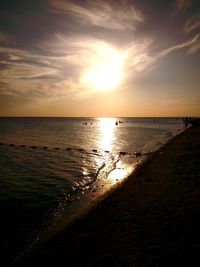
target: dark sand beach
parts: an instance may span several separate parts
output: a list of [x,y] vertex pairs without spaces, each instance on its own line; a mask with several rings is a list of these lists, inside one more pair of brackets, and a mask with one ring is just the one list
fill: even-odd
[[88,214],[84,217],[78,219],[61,233],[33,255],[20,262],[21,266],[35,266],[44,264],[44,266],[154,266],[200,266],[200,149],[200,126],[193,126],[172,140],[150,156],[122,185],[109,195]]

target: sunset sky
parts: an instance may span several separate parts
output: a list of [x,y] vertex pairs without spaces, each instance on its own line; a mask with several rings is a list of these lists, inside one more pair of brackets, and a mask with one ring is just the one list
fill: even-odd
[[90,117],[117,116],[200,116],[200,5],[198,0],[175,0],[171,1],[141,0],[119,0],[113,1],[85,0],[27,0],[7,0],[0,2],[0,116],[86,116]]

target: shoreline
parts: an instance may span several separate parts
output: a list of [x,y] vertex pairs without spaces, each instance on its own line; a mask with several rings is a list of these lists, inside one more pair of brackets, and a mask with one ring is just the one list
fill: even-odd
[[[77,219],[60,234],[43,247],[40,251],[25,260],[25,264],[19,266],[32,266],[39,262],[44,264],[53,263],[67,263],[71,266],[106,266],[107,263],[114,266],[148,266],[195,266],[199,265],[198,255],[199,241],[200,234],[197,228],[198,222],[200,223],[200,199],[198,190],[200,158],[199,152],[200,144],[199,138],[200,132],[200,127],[192,127],[182,133],[178,134],[151,155],[125,181],[92,210],[82,218]],[[194,242],[190,239],[194,237]]]
[[[125,166],[128,161],[124,165],[122,164],[120,166],[120,162],[123,163],[124,159],[126,160],[126,155],[129,156],[134,157],[133,160],[135,164],[129,160],[131,168],[127,169],[129,174],[131,173],[131,169],[135,169],[135,165],[138,165],[141,160],[143,161],[142,157],[141,157],[143,153],[137,153],[141,155],[136,156],[136,152],[132,153],[126,152],[119,152],[119,156],[115,159],[113,165],[113,169],[109,168],[109,172],[103,169],[103,174],[104,178],[108,175],[114,173],[113,177],[104,179],[105,181],[106,185],[98,184],[97,188],[86,190],[91,197],[86,197],[86,200],[82,202],[86,202],[93,204],[88,206],[80,209],[80,213],[74,215],[74,209],[77,210],[80,202],[80,199],[77,203],[73,203],[68,206],[66,212],[64,211],[61,216],[57,216],[51,225],[51,222],[46,225],[47,227],[42,229],[36,237],[32,239],[27,242],[27,246],[22,246],[21,251],[20,248],[14,245],[6,250],[8,257],[11,253],[8,251],[14,250],[20,251],[19,253],[11,254],[15,256],[10,256],[10,262],[13,262],[14,259],[18,259],[29,253],[34,248],[41,244],[48,242],[57,234],[57,230],[61,231],[59,230],[67,227],[65,226],[71,224],[72,221],[78,217],[82,217],[92,209],[94,208],[96,204],[100,202],[109,194],[119,186],[120,186],[123,181],[119,178],[114,177],[116,173],[115,170],[118,169],[124,169],[129,165]],[[15,150],[20,151],[21,147],[29,149],[29,152],[33,151],[37,151],[41,152],[45,148],[45,152],[47,148],[51,151],[54,151],[54,147],[46,147],[30,144],[29,146],[21,145],[17,143],[8,142],[0,144],[4,147],[9,147]],[[165,137],[169,139],[169,134],[162,135],[163,140],[159,143],[153,142],[155,145],[160,144],[160,145],[168,141]],[[110,184],[109,180],[113,179],[113,181],[117,181],[116,184]],[[61,147],[55,147],[59,148],[57,152],[62,151]],[[150,152],[151,153],[157,149],[153,148]],[[109,190],[110,186],[113,189]],[[104,192],[101,195],[100,191]],[[119,166],[118,163],[118,158],[119,159]],[[99,178],[99,183],[101,180]],[[20,237],[23,239],[23,236]],[[144,155],[146,156],[146,152]],[[100,183],[104,183],[103,181]],[[87,195],[87,193],[83,196]],[[175,130],[178,131],[178,129]]]
[[[76,201],[71,203],[67,208],[63,214],[59,219],[56,224],[51,226],[47,231],[43,233],[41,237],[30,245],[26,250],[16,257],[17,261],[24,258],[28,258],[34,255],[53,239],[58,235],[62,234],[66,228],[70,227],[75,222],[83,219],[108,197],[109,197],[124,184],[129,177],[134,175],[138,168],[142,167],[145,162],[151,157],[175,138],[180,135],[185,131],[187,131],[190,127],[186,129],[179,129],[172,137],[167,139],[163,141],[162,145],[147,153],[141,154],[139,157],[135,155],[134,167],[132,167],[132,171],[125,175],[123,179],[121,179],[117,182],[113,183],[109,188],[106,187],[101,189],[101,191],[97,193],[89,192],[84,196],[82,200]],[[104,186],[104,182],[100,180],[99,183],[99,187]],[[129,154],[125,152],[125,156]],[[117,166],[116,168],[112,170],[116,170]]]
[[[72,202],[69,206],[68,205],[62,215],[57,222],[44,232],[40,238],[35,240],[27,249],[15,258],[16,262],[26,259],[34,255],[53,239],[58,235],[62,234],[66,228],[70,227],[77,220],[81,220],[93,211],[96,207],[116,190],[123,185],[123,184],[129,176],[133,174],[140,164],[141,165],[147,159],[148,155],[155,152],[150,152],[139,157],[140,159],[135,158],[134,167],[131,172],[125,175],[123,179],[116,179],[119,181],[111,183],[108,187],[109,182],[102,181],[101,178],[98,182],[98,186],[101,191],[94,193],[93,190],[86,192],[86,193],[81,200]],[[117,169],[117,167],[106,174],[109,175],[113,171]]]

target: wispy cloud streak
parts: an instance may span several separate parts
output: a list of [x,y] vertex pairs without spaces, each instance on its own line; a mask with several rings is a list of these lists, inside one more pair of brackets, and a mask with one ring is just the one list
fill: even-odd
[[[25,93],[30,94],[31,97],[36,96],[56,96],[84,94],[91,91],[81,84],[81,76],[85,68],[91,64],[102,52],[102,48],[118,49],[124,58],[124,75],[128,77],[131,73],[137,74],[137,72],[146,71],[150,68],[155,67],[157,62],[171,53],[179,49],[188,48],[189,53],[195,53],[195,48],[199,42],[199,35],[196,35],[193,39],[170,47],[155,53],[151,52],[152,41],[147,41],[142,44],[139,42],[133,42],[127,46],[123,46],[119,49],[111,46],[105,42],[88,36],[67,37],[62,34],[56,34],[54,39],[43,44],[43,50],[48,54],[54,51],[54,55],[58,50],[58,55],[49,56],[39,53],[8,47],[0,47],[0,53],[3,53],[7,55],[7,59],[0,60],[0,64],[7,66],[0,72],[0,79],[10,85],[9,91],[11,87],[15,95],[18,91],[20,95]],[[33,90],[37,91],[37,94],[31,94]],[[1,93],[5,94],[5,90]]]
[[192,32],[193,30],[200,29],[200,12],[196,14],[186,21],[185,26],[185,31],[188,32]]
[[[159,39],[156,32],[152,31],[152,35],[146,33],[150,19],[147,14],[137,7],[133,1],[124,0],[120,1],[91,1],[93,0],[82,1],[48,0],[49,5],[46,12],[53,16],[54,20],[62,21],[62,31],[59,27],[56,29],[50,30],[41,38],[34,41],[31,46],[25,42],[21,43],[9,34],[2,31],[0,33],[0,94],[13,97],[22,96],[28,99],[53,99],[65,97],[68,98],[87,96],[95,93],[81,83],[81,77],[85,69],[101,56],[103,48],[116,50],[123,57],[124,79],[124,83],[121,88],[125,88],[126,84],[133,82],[134,78],[143,73],[155,69],[159,61],[181,49],[190,55],[198,52],[200,48],[199,34],[197,32],[200,25],[199,13],[192,16],[183,22],[181,34],[177,36],[177,39]],[[178,15],[183,14],[191,5],[193,1],[187,0],[176,0],[174,7],[174,12]],[[114,35],[116,41],[109,42],[107,35],[109,35],[111,40]],[[138,35],[138,28],[141,32]]]
[[175,0],[174,7],[174,14],[184,13],[191,4],[192,2],[192,0]]
[[50,1],[53,8],[53,12],[63,13],[71,16],[71,15],[76,17],[81,25],[87,26],[87,24],[93,25],[110,29],[117,29],[121,30],[125,29],[125,30],[129,29],[134,30],[137,24],[144,22],[144,15],[138,10],[133,5],[131,1],[120,1],[120,6],[118,1],[114,2],[110,1],[100,1],[98,0],[94,1],[90,0],[86,1],[84,5],[77,4],[72,1],[55,0],[57,1]]

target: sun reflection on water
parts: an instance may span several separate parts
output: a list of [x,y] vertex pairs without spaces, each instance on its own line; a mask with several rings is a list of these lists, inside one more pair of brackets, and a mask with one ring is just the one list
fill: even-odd
[[100,137],[99,144],[101,148],[102,149],[107,150],[111,150],[113,147],[113,141],[114,141],[116,137],[115,137],[116,119],[114,118],[99,118],[100,133]]
[[[99,138],[97,144],[98,148],[103,152],[101,160],[103,159],[103,165],[100,164],[104,168],[100,168],[100,178],[102,174],[103,178],[98,181],[104,187],[101,187],[100,191],[104,192],[111,189],[114,185],[119,183],[123,181],[131,172],[133,168],[132,162],[130,163],[127,156],[121,156],[118,150],[116,139],[117,137],[118,122],[116,118],[98,118],[99,132]],[[96,162],[99,167],[99,163],[98,158],[96,158]],[[102,169],[102,173],[101,172]]]

